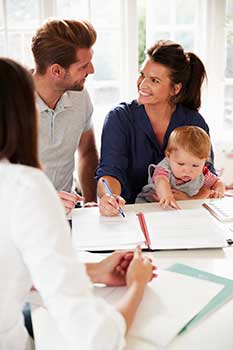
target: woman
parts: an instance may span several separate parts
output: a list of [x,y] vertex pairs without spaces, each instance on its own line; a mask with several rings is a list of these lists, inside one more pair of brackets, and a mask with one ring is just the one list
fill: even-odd
[[[86,272],[83,265],[78,262],[71,243],[70,235],[63,208],[53,187],[41,171],[37,153],[37,123],[33,84],[30,74],[17,63],[9,59],[0,58],[0,175],[1,179],[0,190],[0,235],[1,239],[0,252],[1,265],[0,270],[1,285],[0,292],[0,350],[16,349],[21,350],[30,349],[34,346],[23,325],[22,308],[32,284],[38,289],[49,311],[67,342],[67,349],[124,349],[124,335],[130,325],[142,297],[145,286],[155,275],[150,261],[142,256],[139,247],[132,257],[132,253],[117,252],[98,264],[86,264]],[[108,285],[122,285],[127,284],[128,289],[124,297],[115,308],[94,297],[90,287],[90,279],[94,282],[104,283]]]
[[[202,127],[209,135],[209,129],[204,119],[198,112],[201,102],[201,86],[206,74],[204,66],[198,57],[192,53],[185,53],[181,45],[168,41],[160,41],[147,51],[147,57],[143,63],[137,83],[138,89],[138,99],[129,104],[123,103],[108,113],[105,121],[102,134],[101,159],[96,175],[98,182],[98,194],[100,198],[100,214],[108,216],[117,215],[120,207],[127,203],[134,203],[137,195],[147,182],[148,174],[147,170],[150,163],[158,164],[164,157],[164,153],[170,133],[177,127],[185,125],[192,125]],[[107,181],[114,196],[108,196],[101,180],[103,177]],[[199,198],[208,197],[209,192],[203,187],[198,194]],[[183,199],[183,194],[180,192],[176,194],[176,199]],[[210,170],[214,172],[213,164],[210,164]]]

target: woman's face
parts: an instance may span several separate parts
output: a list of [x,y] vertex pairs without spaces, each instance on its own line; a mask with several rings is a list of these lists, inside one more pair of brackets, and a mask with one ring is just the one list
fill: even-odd
[[169,69],[165,66],[159,63],[155,62],[148,57],[144,62],[141,68],[139,77],[137,82],[138,90],[138,103],[146,105],[159,105],[169,104],[172,96],[176,95],[180,92],[181,84],[172,84],[171,80],[169,76]]

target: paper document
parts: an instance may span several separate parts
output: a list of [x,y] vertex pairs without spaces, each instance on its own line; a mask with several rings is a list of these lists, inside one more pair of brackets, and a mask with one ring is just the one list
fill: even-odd
[[[128,336],[144,339],[145,341],[158,346],[167,346],[186,324],[223,288],[224,286],[207,281],[203,281],[187,276],[173,272],[160,270],[157,278],[150,283],[146,288],[142,302],[137,311],[136,317],[129,331]],[[95,293],[103,298],[110,303],[115,304],[126,291],[126,287],[121,287],[111,288],[107,287],[103,288],[99,287],[95,287]]]
[[216,221],[207,213],[203,207],[199,209],[193,209],[177,210],[148,213],[144,214],[151,242],[151,249],[181,249],[204,248],[214,248],[228,246],[224,236],[224,232],[221,227],[218,226]]
[[99,211],[94,208],[82,208],[74,211],[72,217],[72,233],[74,246],[78,250],[107,250],[124,249],[135,248],[137,244],[145,245],[144,244],[145,239],[139,225],[137,216],[133,213],[127,213],[126,217],[122,219],[122,216],[108,217],[100,216]]
[[231,197],[225,197],[221,199],[214,199],[204,202],[203,206],[210,211],[212,215],[213,215],[219,220],[223,222],[233,222],[233,198]]
[[226,232],[207,210],[202,207],[198,209],[164,210],[153,212],[142,212],[138,215],[133,212],[125,212],[125,218],[119,215],[114,217],[106,217],[100,216],[98,208],[84,208],[74,210],[72,216],[72,223],[73,241],[75,248],[79,251],[87,250],[92,251],[97,251],[123,249],[134,249],[139,243],[142,248],[148,248],[152,250],[185,249],[214,248],[222,248],[228,245],[226,238]]

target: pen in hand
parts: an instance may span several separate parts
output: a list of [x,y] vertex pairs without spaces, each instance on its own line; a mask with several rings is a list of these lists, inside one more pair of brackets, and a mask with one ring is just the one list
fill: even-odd
[[[104,185],[107,192],[111,197],[114,197],[112,192],[111,189],[110,189],[108,184],[106,180],[104,179],[102,179],[103,185]],[[122,208],[120,206],[119,208],[119,212],[122,217],[125,218],[125,214]]]

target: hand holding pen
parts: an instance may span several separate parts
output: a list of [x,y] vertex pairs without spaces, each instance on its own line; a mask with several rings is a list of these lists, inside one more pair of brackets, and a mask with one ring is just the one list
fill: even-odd
[[123,217],[125,217],[125,214],[121,206],[125,205],[125,200],[121,197],[113,194],[106,180],[105,179],[101,179],[102,182],[105,188],[108,195],[109,196],[103,195],[100,200],[100,206],[99,204],[101,214],[107,216],[114,216],[118,214],[118,213]]

